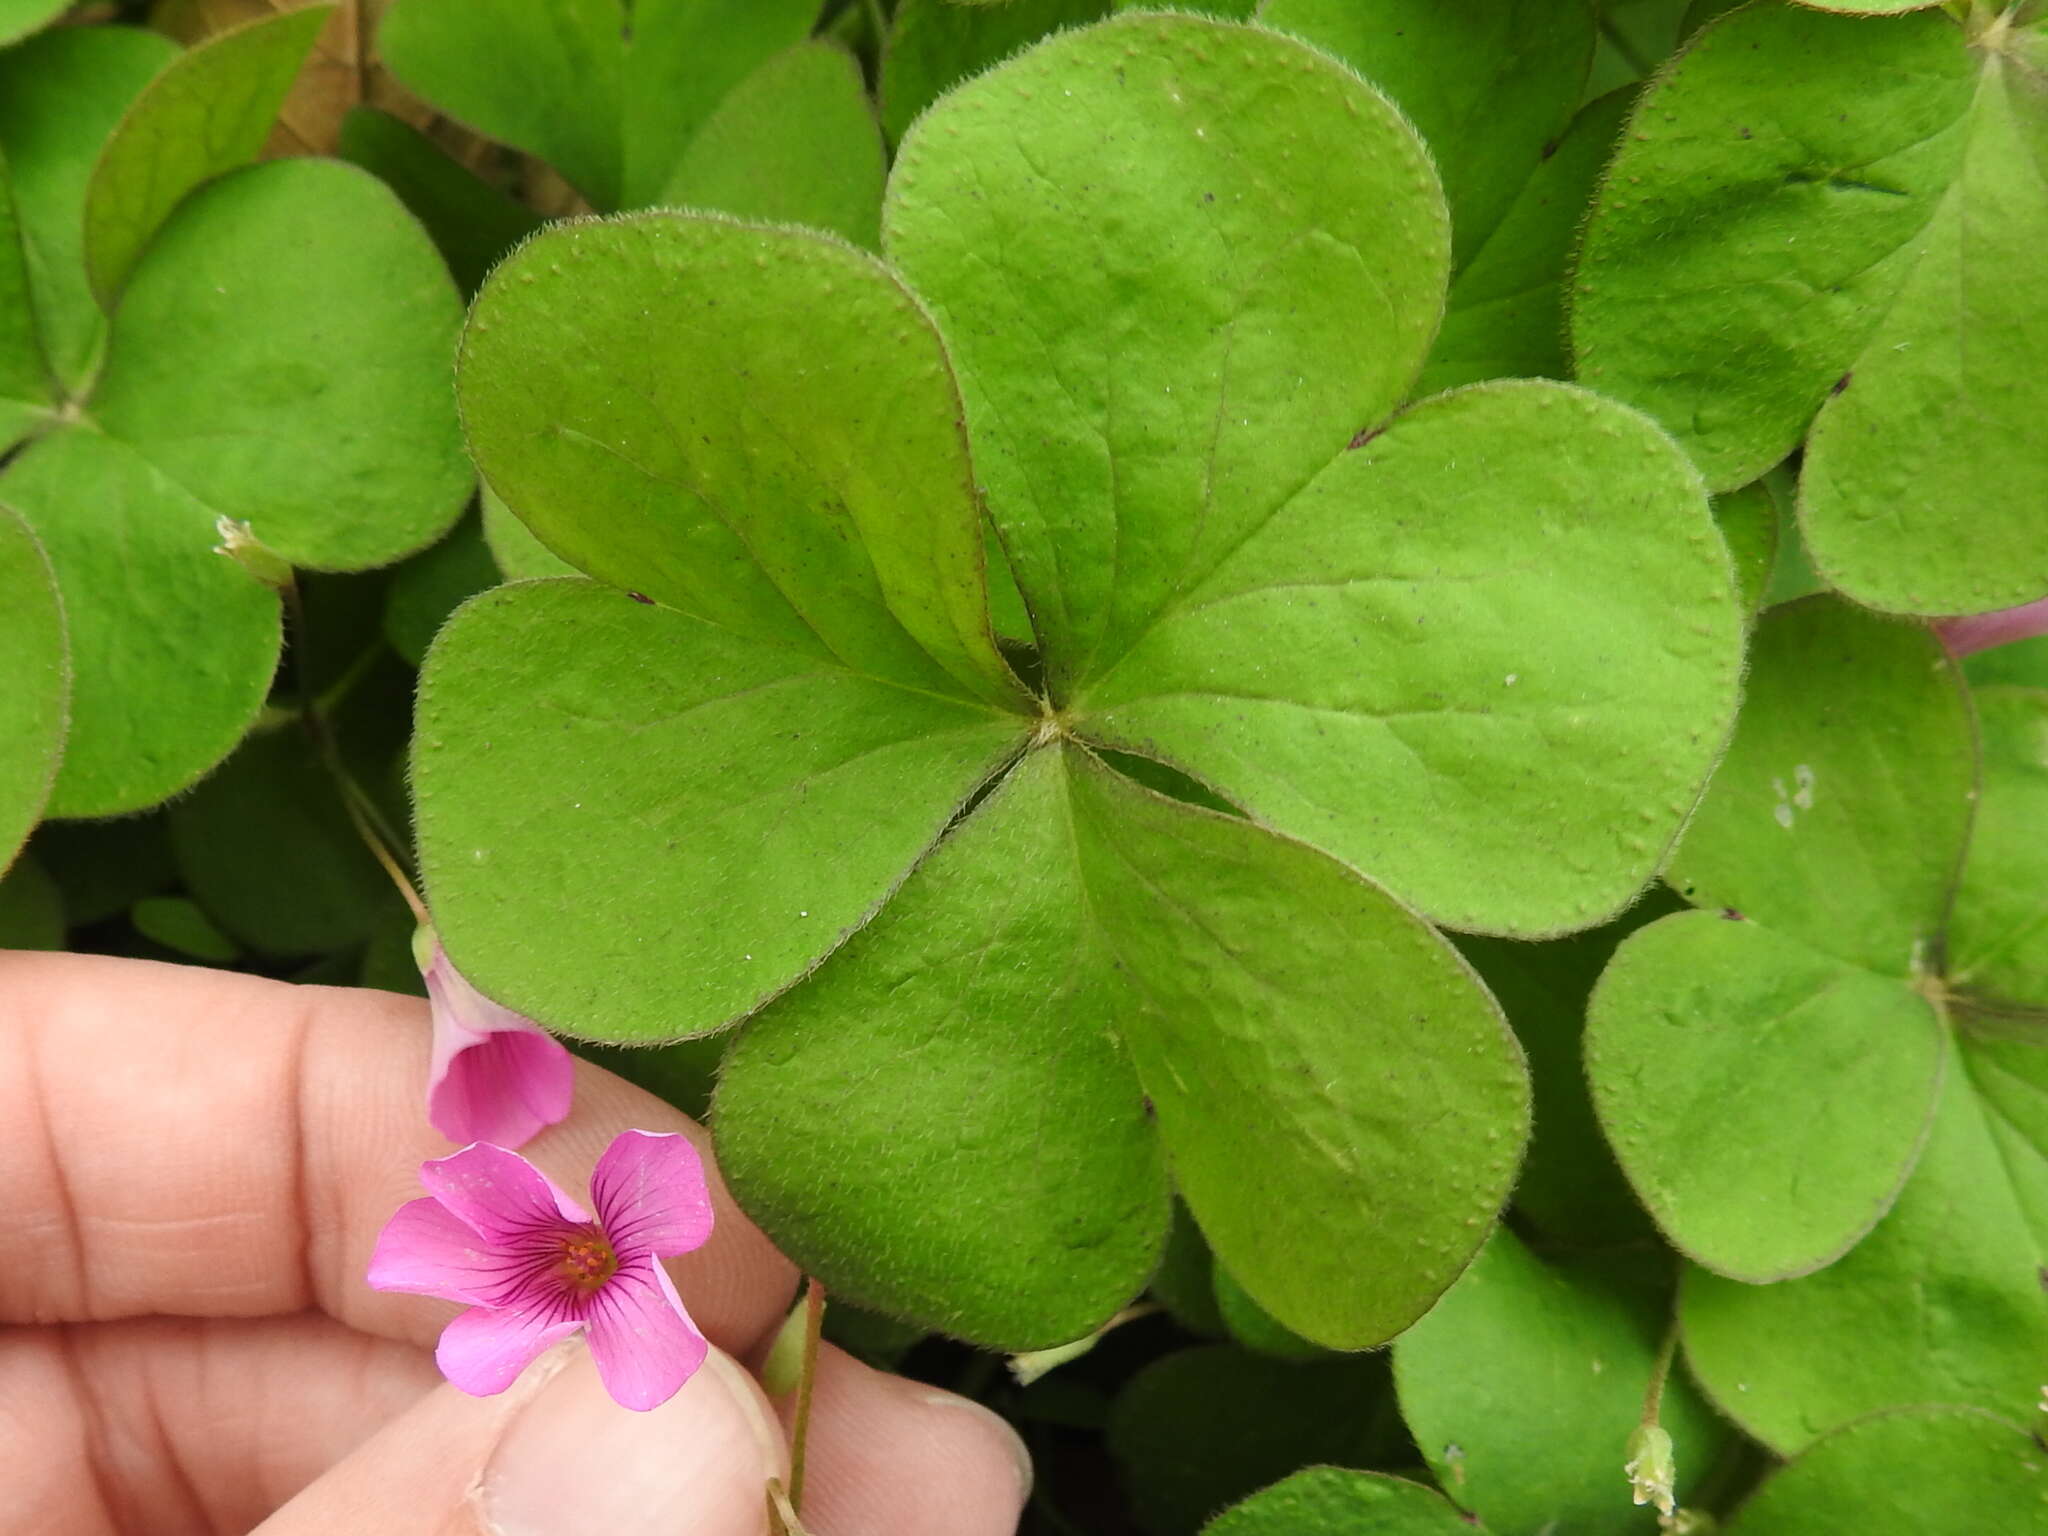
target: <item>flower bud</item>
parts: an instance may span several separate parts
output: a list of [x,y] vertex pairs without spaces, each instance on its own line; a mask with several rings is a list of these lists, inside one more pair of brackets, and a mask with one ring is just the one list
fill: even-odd
[[1675,1456],[1671,1436],[1659,1424],[1647,1423],[1638,1426],[1627,1442],[1628,1459],[1623,1471],[1631,1482],[1634,1504],[1654,1504],[1661,1514],[1669,1517],[1674,1513]]

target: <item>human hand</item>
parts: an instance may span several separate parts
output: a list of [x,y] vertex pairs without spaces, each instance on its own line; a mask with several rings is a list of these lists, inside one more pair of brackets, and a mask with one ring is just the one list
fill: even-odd
[[[500,1397],[471,1398],[439,1380],[430,1351],[454,1305],[369,1290],[363,1279],[375,1237],[396,1208],[419,1195],[418,1164],[450,1150],[419,1113],[429,1047],[426,1004],[388,994],[287,984],[180,966],[72,955],[0,954],[0,1253],[0,1533],[49,1536],[261,1530],[271,1536],[519,1536],[604,1530],[611,1536],[761,1536],[766,1480],[787,1475],[787,1445],[774,1408],[738,1361],[756,1357],[790,1305],[797,1276],[712,1177],[717,1226],[707,1246],[669,1265],[677,1286],[714,1348],[704,1368],[668,1404],[643,1415],[616,1406],[577,1340],[556,1348]],[[993,1536],[1014,1531],[1030,1476],[1021,1446],[1003,1422],[965,1399],[873,1371],[828,1346],[819,1362],[803,1517],[814,1536]],[[579,1062],[574,1113],[521,1150],[563,1187],[581,1188],[602,1148],[627,1127],[709,1137],[670,1107],[599,1069]]]

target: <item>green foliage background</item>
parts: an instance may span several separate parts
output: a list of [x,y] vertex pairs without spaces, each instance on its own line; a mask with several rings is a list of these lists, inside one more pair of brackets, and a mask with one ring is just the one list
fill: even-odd
[[[2048,1332],[2048,639],[1957,658],[1942,621],[2048,597],[2048,103],[2048,13],[2003,0],[1297,0],[1139,7],[1102,0],[401,0],[369,9],[197,0],[99,10],[0,4],[0,856],[0,941],[233,965],[286,977],[416,990],[407,912],[354,831],[366,819],[418,874],[449,954],[481,988],[712,1124],[742,1204],[836,1299],[830,1329],[855,1352],[976,1394],[1020,1424],[1041,1465],[1031,1530],[1236,1535],[1654,1530],[1621,1470],[1647,1412],[1677,1443],[1675,1531],[2048,1531],[2038,1407]],[[1029,1386],[997,1362],[1095,1337]]]

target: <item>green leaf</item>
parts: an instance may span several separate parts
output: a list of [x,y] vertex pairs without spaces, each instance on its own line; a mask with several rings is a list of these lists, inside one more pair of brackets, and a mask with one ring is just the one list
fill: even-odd
[[1272,1317],[1226,1269],[1214,1265],[1212,1277],[1215,1308],[1229,1338],[1258,1353],[1289,1360],[1309,1360],[1326,1357],[1329,1352],[1299,1336]]
[[1057,37],[946,96],[904,141],[884,208],[884,247],[935,312],[962,381],[978,476],[1037,624],[1056,697],[1115,662],[1173,596],[1197,584],[1368,425],[1386,416],[1409,391],[1442,310],[1448,243],[1445,211],[1423,146],[1387,101],[1330,58],[1280,35],[1181,15],[1132,15]]
[[1947,937],[1947,984],[1989,1011],[2008,1004],[2048,1010],[2048,864],[2041,830],[2048,825],[2048,690],[2033,688],[1984,688],[1975,692],[1982,758],[1982,783],[1970,848],[1957,891]]
[[70,657],[63,611],[51,565],[32,529],[5,505],[0,505],[0,656],[6,657],[7,683],[0,691],[0,871],[5,869],[35,825],[48,798],[64,749],[70,694]]
[[841,47],[809,41],[774,56],[730,93],[690,142],[665,185],[660,202],[727,212],[749,220],[796,223],[827,230],[865,248],[877,248],[887,151],[856,60]]
[[338,788],[296,720],[250,735],[217,771],[167,809],[171,839],[186,887],[214,923],[245,945],[267,954],[294,955],[329,952],[368,941],[397,899],[388,877],[365,847],[345,809]]
[[399,0],[389,8],[378,34],[380,57],[402,82],[441,111],[485,135],[546,159],[600,209],[642,206],[657,201],[679,157],[722,100],[768,58],[804,39],[817,15],[820,0],[635,0],[630,6],[619,0]]
[[1597,31],[1591,6],[1546,0],[1500,0],[1484,5],[1443,4],[1438,0],[1264,0],[1260,21],[1320,46],[1357,69],[1399,106],[1423,138],[1441,175],[1452,216],[1456,264],[1462,267],[1489,241],[1529,183],[1549,145],[1563,133],[1581,99]]
[[1077,701],[1085,731],[1178,765],[1260,819],[1371,872],[1435,919],[1459,928],[1535,935],[1586,926],[1622,908],[1658,869],[1722,744],[1735,703],[1741,628],[1729,561],[1695,474],[1663,434],[1639,415],[1568,386],[1534,382],[1477,386],[1416,405],[1361,448],[1344,454],[1241,542],[1205,581],[1174,597],[1128,657]]
[[258,539],[296,564],[333,570],[381,565],[432,541],[456,519],[475,481],[462,451],[447,369],[461,315],[459,296],[426,236],[390,191],[355,166],[298,158],[249,168],[213,182],[178,208],[132,276],[113,320],[106,366],[90,406],[92,418],[217,514],[250,521]]
[[81,387],[103,335],[104,318],[89,286],[84,265],[84,223],[87,189],[100,149],[137,96],[178,51],[155,33],[132,27],[61,27],[0,53],[0,146],[7,158],[34,306],[34,328],[59,390]]
[[1971,1041],[1959,1040],[1929,1144],[1889,1214],[1846,1257],[1816,1274],[1770,1286],[1749,1286],[1694,1269],[1684,1280],[1682,1311],[1687,1353],[1697,1379],[1722,1410],[1779,1454],[1795,1454],[1820,1435],[1871,1412],[1918,1403],[1968,1404],[2018,1417],[2032,1412],[2048,1347],[2048,1326],[2038,1276],[2048,1257],[2048,1050],[2037,1044]]
[[[1501,1227],[1458,1283],[1393,1347],[1394,1372],[1404,1417],[1444,1492],[1503,1536],[1553,1529],[1588,1533],[1654,1530],[1654,1511],[1632,1507],[1623,1467],[1667,1327],[1668,1273],[1637,1273],[1614,1261],[1544,1262]],[[1729,1430],[1676,1372],[1666,1383],[1661,1422],[1674,1439],[1681,1494],[1711,1469],[1730,1441]]]
[[1416,390],[1420,396],[1496,377],[1569,377],[1564,306],[1566,274],[1596,183],[1616,145],[1633,93],[1623,89],[1584,106],[1555,145],[1545,144],[1542,158],[1490,234],[1470,247],[1451,286],[1444,322]]
[[1054,32],[1100,20],[1111,12],[1107,0],[1008,0],[1000,5],[968,6],[953,0],[898,0],[881,59],[879,91],[882,124],[891,142],[901,140],[915,119],[946,92]]
[[1391,1397],[1384,1355],[1306,1363],[1277,1362],[1227,1345],[1185,1349],[1153,1361],[1134,1376],[1117,1400],[1108,1431],[1109,1448],[1123,1468],[1125,1485],[1138,1523],[1152,1536],[1193,1536],[1211,1516],[1278,1478],[1314,1463],[1357,1463],[1373,1456],[1376,1422]]
[[[36,329],[25,247],[4,156],[0,152],[0,443],[10,446],[47,418],[55,390]],[[0,149],[4,149],[6,124],[0,121]]]
[[241,954],[235,943],[216,926],[196,903],[183,896],[156,896],[138,901],[129,916],[138,934],[180,957],[215,965],[231,964]]
[[1438,1493],[1421,1485],[1384,1474],[1320,1467],[1298,1472],[1224,1512],[1204,1528],[1204,1536],[1471,1536],[1472,1525]]
[[1587,228],[1573,297],[1573,338],[1581,379],[1655,414],[1678,436],[1716,490],[1746,483],[1786,455],[1895,299],[1960,162],[1975,73],[1955,24],[1938,14],[1875,23],[1772,2],[1739,9],[1703,30],[1643,94]]
[[2048,499],[2048,455],[2036,428],[2048,409],[2048,381],[2037,363],[2048,342],[2048,305],[2034,284],[2009,280],[2035,262],[2048,239],[2048,52],[2033,60],[1990,39],[2012,25],[2001,19],[1978,43],[1979,74],[1964,129],[1968,141],[1961,167],[1915,247],[1911,273],[1814,424],[1800,478],[1800,511],[1812,557],[1832,585],[1861,601],[1890,610],[1935,614],[1999,609],[2048,594],[2048,557],[2040,537],[2040,508]]
[[373,108],[357,106],[342,118],[336,151],[339,156],[371,172],[388,185],[429,233],[463,293],[472,295],[504,254],[544,221],[452,159],[423,134],[404,121]]
[[1585,1051],[1593,1101],[1623,1170],[1674,1246],[1700,1263],[1741,1281],[1768,1282],[1818,1269],[1846,1253],[1890,1208],[1921,1150],[1938,1098],[1947,1052],[1943,1023],[1926,998],[1898,981],[1843,962],[1755,923],[1693,911],[1666,918],[1626,940],[1594,993]]
[[715,1114],[721,1168],[747,1210],[806,1272],[821,1276],[835,1295],[1004,1351],[1047,1347],[1085,1336],[1132,1298],[1160,1257],[1170,1206],[1161,1158],[1136,1075],[1119,1041],[1109,969],[1080,884],[1058,752],[1033,754],[928,857],[875,919],[813,976],[750,1022],[722,1069]]
[[878,262],[827,237],[688,214],[661,213],[561,226],[538,235],[496,271],[477,301],[463,345],[458,382],[471,448],[489,483],[550,548],[591,574],[743,634],[886,680],[1020,706],[1022,697],[990,634],[980,517],[953,383],[939,338],[913,299]]
[[486,484],[480,495],[483,536],[500,571],[506,580],[523,580],[580,574],[576,569],[544,546]]
[[65,947],[66,925],[59,890],[51,876],[32,855],[24,854],[0,875],[0,950],[60,950]]
[[184,197],[207,181],[256,159],[309,50],[335,7],[316,5],[279,13],[226,31],[175,57],[140,93],[100,152],[89,183],[84,208],[84,258],[93,293],[109,312],[148,242]]
[[871,915],[968,796],[1025,742],[1024,720],[850,673],[812,655],[746,637],[582,579],[498,587],[470,601],[441,631],[423,674],[413,765],[423,868],[442,938],[464,972],[489,994],[571,1036],[653,1042],[714,1030],[792,985]]
[[1754,614],[1762,606],[1776,562],[1782,517],[1769,482],[1762,480],[1712,498],[1714,516],[1734,560],[1744,610]]
[[72,656],[72,696],[68,740],[47,813],[56,816],[106,816],[151,806],[190,784],[228,753],[260,709],[278,656],[278,595],[214,551],[213,513],[125,444],[98,433],[74,427],[43,438],[10,463],[0,483],[0,501],[24,515],[45,545],[63,602]]
[[1176,1199],[1165,1249],[1150,1285],[1150,1293],[1181,1328],[1199,1336],[1221,1339],[1227,1331],[1215,1297],[1216,1266],[1206,1242],[1184,1204]]
[[1729,1536],[1836,1536],[1845,1531],[1910,1532],[1914,1536],[2026,1536],[2041,1531],[2043,1502],[2048,1499],[2048,1462],[2039,1443],[2009,1420],[1964,1409],[1927,1407],[1865,1419],[1831,1434],[1769,1480],[1729,1527]]
[[2048,688],[2048,635],[2038,635],[1975,652],[1963,660],[1963,671],[1973,687],[1979,690],[2002,685]]
[[1929,966],[1967,837],[1976,785],[1970,709],[1955,665],[1927,629],[1874,615],[1837,599],[1816,596],[1772,610],[1756,625],[1745,701],[1733,739],[1672,861],[1672,882],[1695,906],[1734,909],[1775,932],[1884,975],[1906,978]]
[[433,638],[448,616],[466,599],[500,582],[499,570],[477,518],[467,517],[439,542],[399,567],[389,587],[383,614],[382,631],[391,648],[415,668],[421,665]]
[[1601,1247],[1649,1236],[1653,1228],[1622,1174],[1595,1117],[1586,1082],[1582,1046],[1587,1000],[1618,943],[1629,933],[1682,906],[1666,888],[1654,885],[1644,899],[1617,921],[1597,929],[1540,944],[1462,934],[1457,944],[1502,1006],[1528,1058],[1533,1084],[1533,1135],[1514,1191],[1515,1208],[1544,1237],[1575,1245]]
[[69,0],[0,0],[0,43],[10,43],[49,24],[69,8]]
[[1278,1322],[1320,1345],[1360,1349],[1386,1340],[1419,1315],[1468,1262],[1507,1191],[1528,1127],[1527,1081],[1518,1051],[1491,1001],[1446,942],[1382,891],[1329,858],[1246,823],[1160,798],[1070,750],[1072,811],[1088,901],[1117,969],[1117,1025],[1153,1107],[1177,1185],[1221,1263]]

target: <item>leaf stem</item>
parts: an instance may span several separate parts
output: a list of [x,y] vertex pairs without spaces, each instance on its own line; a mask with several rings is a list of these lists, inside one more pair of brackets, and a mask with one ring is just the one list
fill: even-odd
[[1646,1389],[1641,1423],[1646,1427],[1659,1424],[1663,1396],[1679,1340],[1679,1321],[1675,1307]]
[[[399,842],[376,806],[347,770],[320,701],[302,686],[299,691],[299,719],[322,765],[336,785],[338,796],[359,838],[393,882],[418,922],[425,924],[431,920],[417,890],[394,851]],[[303,599],[294,571],[279,588],[294,642],[304,649],[308,629]]]
[[792,1510],[800,1516],[804,1486],[807,1440],[825,1305],[824,1287],[814,1276],[808,1280],[805,1298],[806,1311],[802,1360],[791,1432],[789,1499]]

